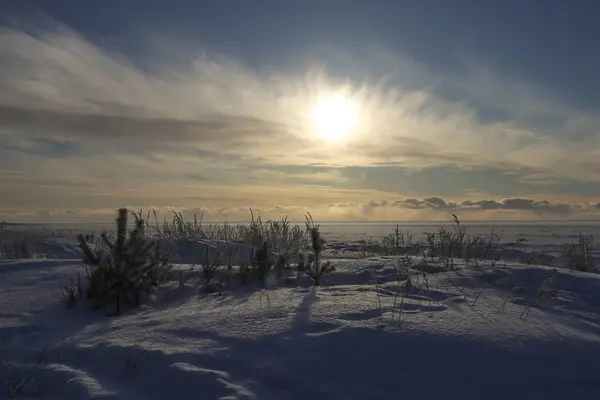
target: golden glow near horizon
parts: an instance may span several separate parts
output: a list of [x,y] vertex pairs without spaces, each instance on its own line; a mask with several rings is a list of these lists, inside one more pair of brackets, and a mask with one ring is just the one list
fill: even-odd
[[317,137],[332,142],[337,142],[345,140],[358,123],[358,111],[356,105],[346,97],[338,94],[321,97],[315,105],[312,114],[312,123]]

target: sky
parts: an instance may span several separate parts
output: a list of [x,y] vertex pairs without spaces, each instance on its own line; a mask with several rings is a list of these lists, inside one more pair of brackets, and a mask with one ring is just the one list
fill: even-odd
[[[599,1],[526,0],[452,0],[318,0],[237,0],[105,0],[101,2],[24,0],[0,4],[0,220],[15,222],[110,222],[117,207],[153,208],[166,217],[173,211],[202,213],[207,221],[248,220],[252,209],[263,217],[302,220],[307,211],[320,221],[447,221],[453,212],[465,220],[600,220],[600,23]],[[317,132],[312,117],[319,99],[340,95],[353,107],[357,123],[342,141],[331,141]]]

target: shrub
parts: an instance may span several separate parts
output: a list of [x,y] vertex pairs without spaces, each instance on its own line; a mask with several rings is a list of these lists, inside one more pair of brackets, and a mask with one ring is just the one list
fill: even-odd
[[287,269],[289,269],[289,265],[291,256],[291,254],[280,254],[276,256],[276,259],[274,265],[273,270],[277,278],[281,278],[283,276],[283,272]]
[[309,213],[306,219],[306,229],[309,235],[311,242],[311,247],[312,253],[308,254],[308,259],[302,254],[299,255],[300,259],[298,266],[299,270],[307,274],[313,281],[315,286],[320,286],[322,276],[334,270],[334,269],[330,261],[322,262],[322,252],[326,242],[321,236],[319,229],[319,225],[314,224],[312,217]]
[[240,282],[240,284],[244,286],[248,286],[252,284],[253,280],[252,266],[248,264],[244,263],[242,263],[239,268],[239,272],[238,274]]
[[80,247],[84,254],[84,261],[92,270],[88,272],[89,286],[85,297],[98,301],[98,307],[107,307],[114,304],[116,308],[115,315],[121,314],[121,304],[132,305],[139,305],[141,301],[141,296],[160,284],[167,276],[171,268],[167,258],[161,255],[160,242],[145,236],[145,222],[135,214],[135,228],[127,235],[128,211],[125,207],[118,210],[116,222],[117,229],[114,240],[105,232],[100,237],[108,251],[96,251],[92,250],[84,235],[80,234],[78,238]]
[[218,254],[215,260],[211,262],[209,255],[209,249],[207,247],[202,263],[202,267],[203,275],[206,285],[210,284],[213,279],[219,274],[221,267],[221,263]]

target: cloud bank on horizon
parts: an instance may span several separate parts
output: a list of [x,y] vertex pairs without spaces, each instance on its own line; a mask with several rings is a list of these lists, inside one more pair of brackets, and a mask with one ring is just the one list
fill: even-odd
[[[323,44],[310,56],[301,55],[294,64],[261,66],[229,53],[211,51],[210,42],[195,50],[177,51],[177,40],[155,48],[144,58],[106,46],[103,41],[57,22],[43,28],[13,24],[0,28],[0,181],[2,185],[0,221],[104,221],[117,206],[152,207],[167,213],[171,210],[203,211],[209,219],[247,220],[250,206],[266,217],[300,218],[307,210],[321,220],[440,220],[455,212],[467,219],[590,219],[600,217],[600,114],[595,106],[577,104],[549,87],[509,73],[466,53],[461,70],[444,71],[397,49],[374,42],[360,45],[360,52]],[[320,95],[342,91],[358,106],[359,122],[352,136],[344,143],[327,143],[311,134],[310,111]],[[328,54],[326,62],[317,54]]]

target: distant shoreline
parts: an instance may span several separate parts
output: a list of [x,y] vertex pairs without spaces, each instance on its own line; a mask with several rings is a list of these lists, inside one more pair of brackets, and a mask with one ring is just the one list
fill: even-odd
[[[470,225],[509,225],[514,226],[525,225],[600,225],[600,220],[553,220],[547,221],[533,220],[511,221],[496,221],[492,220],[488,221],[478,220],[471,221],[467,220],[461,220],[461,224]],[[362,225],[366,226],[370,225],[409,226],[440,225],[447,225],[452,224],[452,221],[446,220],[438,221],[316,221],[318,224],[323,225],[333,226],[337,225],[342,226]],[[5,227],[18,226],[91,226],[114,225],[114,221],[100,222],[6,222],[2,221],[0,225]],[[202,225],[222,225],[226,223],[231,225],[242,224],[248,224],[252,221],[202,221]],[[291,224],[304,224],[306,221],[287,221]]]

